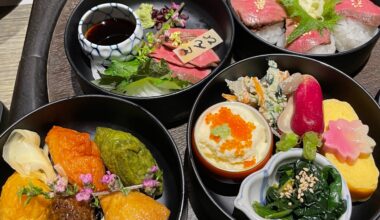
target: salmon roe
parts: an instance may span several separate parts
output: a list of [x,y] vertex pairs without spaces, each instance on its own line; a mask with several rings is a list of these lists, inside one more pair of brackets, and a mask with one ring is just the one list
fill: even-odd
[[[229,108],[225,107],[221,107],[217,113],[213,114],[211,113],[207,114],[205,120],[208,125],[210,124],[211,130],[218,126],[222,125],[227,124],[230,129],[231,133],[231,138],[226,139],[223,143],[220,148],[221,152],[225,152],[227,150],[231,151],[235,149],[235,156],[244,156],[244,149],[252,147],[252,131],[256,128],[253,123],[244,121],[239,115],[233,114]],[[218,143],[221,141],[221,138],[210,133],[210,139],[211,139]],[[247,165],[251,166],[255,164],[255,159],[252,160],[244,164],[244,168]]]

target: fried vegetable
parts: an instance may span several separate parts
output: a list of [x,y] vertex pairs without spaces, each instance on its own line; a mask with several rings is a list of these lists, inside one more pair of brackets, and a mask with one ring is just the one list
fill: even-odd
[[50,218],[48,216],[51,204],[50,200],[46,199],[42,196],[38,196],[31,199],[26,205],[27,197],[22,195],[20,199],[17,195],[20,189],[31,184],[44,190],[48,191],[48,186],[38,179],[34,177],[22,177],[19,173],[15,173],[9,177],[5,184],[3,186],[0,199],[0,220],[18,220],[25,219],[42,220],[46,220]]
[[45,183],[55,180],[56,176],[52,165],[49,159],[47,154],[40,147],[40,138],[38,134],[34,132],[27,130],[15,129],[10,135],[3,149],[3,158],[13,169],[19,173],[24,176],[36,177]]
[[50,154],[55,165],[60,165],[66,174],[70,183],[75,184],[81,187],[84,186],[79,176],[82,174],[92,174],[93,182],[97,190],[102,190],[106,188],[106,185],[102,184],[101,180],[106,171],[101,158],[99,150],[95,143],[90,139],[90,135],[87,133],[81,133],[70,129],[54,126],[48,133],[45,141],[49,147]]
[[168,219],[170,214],[170,210],[163,205],[156,201],[150,197],[138,192],[130,192],[127,196],[119,192],[105,196],[99,200],[104,213],[105,219],[110,220],[114,220],[118,219],[129,220],[145,219],[154,220],[163,220]]
[[103,159],[107,168],[113,173],[119,176],[124,185],[136,185],[142,183],[148,170],[157,163],[150,152],[142,142],[131,134],[126,132],[111,129],[109,128],[99,127],[96,129],[95,140],[96,144],[98,145],[101,152],[101,156]]

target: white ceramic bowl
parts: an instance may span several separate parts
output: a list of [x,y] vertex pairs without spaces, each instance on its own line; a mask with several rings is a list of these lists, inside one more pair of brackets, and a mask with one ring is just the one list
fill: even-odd
[[[79,22],[78,29],[78,38],[83,51],[95,65],[106,65],[110,64],[111,58],[115,58],[122,61],[129,60],[132,58],[133,51],[134,47],[140,43],[143,37],[143,28],[140,21],[139,17],[135,14],[133,10],[127,6],[123,4],[111,2],[112,3],[106,3],[95,6],[86,12],[82,17]],[[117,44],[109,45],[98,45],[89,41],[85,36],[86,31],[93,25],[99,23],[103,21],[111,18],[115,18],[124,19],[128,20],[136,24],[133,34],[127,39]]]
[[[238,194],[234,202],[234,206],[238,209],[242,211],[248,218],[252,219],[263,220],[264,218],[255,213],[252,204],[254,201],[258,201],[263,204],[265,201],[265,197],[267,189],[274,184],[279,182],[276,178],[277,169],[282,165],[293,162],[301,158],[303,150],[299,148],[295,149],[292,149],[286,152],[276,153],[261,170],[248,176],[242,183]],[[352,210],[352,206],[351,197],[346,183],[342,177],[342,196],[347,202],[347,209],[345,213],[341,216],[339,220],[349,220],[351,215]],[[317,166],[323,167],[329,165],[333,165],[323,156],[318,153],[314,162]]]

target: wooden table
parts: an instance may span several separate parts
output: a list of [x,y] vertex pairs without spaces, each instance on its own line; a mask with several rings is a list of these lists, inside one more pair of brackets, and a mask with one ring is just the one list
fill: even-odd
[[28,22],[31,8],[31,4],[27,5],[22,5],[15,7],[10,6],[8,7],[0,7],[0,76],[0,100],[9,108],[11,101],[13,91],[14,83],[16,76],[18,66],[20,59],[25,37]]

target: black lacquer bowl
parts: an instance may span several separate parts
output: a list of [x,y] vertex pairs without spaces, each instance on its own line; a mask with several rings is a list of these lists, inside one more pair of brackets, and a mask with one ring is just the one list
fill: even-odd
[[[378,32],[373,38],[364,44],[356,48],[343,52],[331,54],[323,54],[317,55],[297,53],[271,44],[257,36],[248,28],[245,25],[232,7],[231,0],[226,0],[230,8],[234,18],[236,30],[236,36],[240,39],[235,41],[233,51],[235,60],[239,60],[244,59],[249,57],[263,54],[278,53],[285,53],[306,56],[329,64],[349,75],[353,77],[353,76],[357,75],[366,64],[376,43],[380,36],[380,29]],[[380,0],[372,0],[375,4],[380,5]]]
[[[177,3],[184,2],[185,4],[184,13],[190,16],[186,28],[204,28],[208,29],[213,28],[222,38],[225,42],[215,48],[215,52],[219,55],[221,62],[212,72],[211,74],[200,82],[190,87],[180,91],[166,95],[147,98],[128,96],[112,93],[91,83],[93,79],[89,60],[82,51],[78,39],[77,34],[78,24],[80,19],[85,12],[94,6],[102,3],[109,2],[108,0],[90,1],[86,0],[82,0],[74,10],[68,20],[64,38],[64,43],[67,57],[73,69],[76,74],[82,88],[85,93],[97,93],[111,95],[130,100],[141,105],[151,112],[166,125],[170,127],[184,121],[188,116],[196,97],[206,82],[222,68],[229,64],[231,59],[231,53],[234,37],[234,25],[232,16],[226,3],[220,0],[186,0],[176,1]],[[143,1],[135,0],[116,0],[112,2],[117,2],[126,4],[135,10]],[[158,7],[171,4],[171,0],[148,0],[144,3],[151,3]]]
[[[207,84],[198,97],[192,110],[189,121],[187,138],[189,161],[191,180],[190,200],[195,211],[201,218],[218,219],[245,219],[241,212],[235,209],[233,203],[240,186],[240,182],[232,182],[220,181],[202,167],[192,151],[192,147],[193,129],[197,119],[204,110],[216,103],[224,101],[221,94],[229,92],[224,79],[235,80],[241,76],[256,76],[260,78],[266,74],[269,59],[276,61],[281,70],[288,70],[292,73],[298,72],[313,75],[318,81],[322,88],[324,98],[335,98],[340,100],[349,102],[353,107],[364,124],[369,125],[369,134],[379,145],[380,139],[378,132],[380,128],[380,108],[373,99],[361,86],[348,76],[342,72],[330,66],[319,61],[296,55],[276,54],[252,57],[238,62],[223,70],[217,75]],[[380,216],[380,186],[372,197],[366,202],[354,204],[351,219],[378,219]],[[377,165],[380,169],[380,147],[376,146],[373,154]]]
[[[78,131],[90,133],[93,139],[94,132],[97,126],[104,126],[129,132],[142,141],[151,152],[160,167],[164,173],[164,190],[163,194],[158,200],[169,208],[171,212],[170,219],[180,219],[186,216],[184,171],[179,153],[175,144],[165,127],[151,114],[141,107],[126,100],[99,95],[88,95],[64,100],[48,104],[30,113],[19,120],[9,127],[0,137],[1,153],[3,146],[11,132],[15,129],[26,129],[34,131],[40,135],[42,144],[47,132],[55,125],[73,129]],[[2,186],[14,170],[6,164],[1,156],[0,163],[1,172],[0,185]]]

